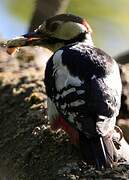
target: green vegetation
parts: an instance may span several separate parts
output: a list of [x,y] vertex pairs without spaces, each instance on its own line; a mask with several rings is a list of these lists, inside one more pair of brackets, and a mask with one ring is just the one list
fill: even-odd
[[129,19],[128,21],[129,13],[129,1],[127,0],[110,0],[106,1],[100,0],[92,0],[88,1],[84,0],[78,1],[80,0],[71,0],[69,6],[67,10],[67,12],[71,12],[75,14],[82,15],[80,16],[97,19],[99,18],[102,19],[106,19],[112,22],[123,24],[125,24],[125,23],[129,25]]
[[[129,25],[129,19],[128,21],[129,15],[129,1],[127,0],[110,0],[106,1],[100,0],[92,0],[88,1],[84,0],[70,0],[69,7],[68,5],[67,12],[71,12],[71,13],[80,15],[89,19],[106,19],[109,21],[121,24],[121,25],[126,23],[127,24]],[[5,2],[10,12],[14,15],[18,17],[22,20],[25,21],[29,19],[31,17],[35,3],[35,0],[23,0],[25,1],[17,0],[5,0]]]
[[6,5],[8,9],[11,13],[13,15],[19,18],[23,21],[29,21],[30,17],[31,18],[34,6],[35,5],[34,0],[22,0],[24,1],[20,0],[5,0]]

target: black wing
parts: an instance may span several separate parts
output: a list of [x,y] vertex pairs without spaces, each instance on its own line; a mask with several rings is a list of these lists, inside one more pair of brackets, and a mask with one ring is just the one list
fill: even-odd
[[[74,125],[81,122],[83,127],[89,122],[89,127],[96,126],[96,122],[100,120],[105,121],[102,119],[106,117],[109,118],[116,117],[118,114],[120,106],[121,86],[121,82],[118,67],[116,63],[111,57],[101,50],[97,48],[85,46],[82,42],[80,45],[76,44],[65,47],[58,51],[52,56],[48,62],[46,69],[45,77],[45,81],[47,94],[52,100],[56,105],[59,112],[69,121]],[[96,119],[94,120],[91,121],[91,119]],[[93,125],[91,122],[93,121]],[[85,132],[87,131],[85,128]]]
[[[116,118],[118,114],[120,106],[121,87],[121,83],[118,66],[114,60],[109,56],[101,50],[94,47],[87,47],[84,42],[71,45],[67,46],[57,51],[50,59],[47,64],[45,75],[45,82],[47,94],[48,96],[55,105],[58,111],[70,125],[76,128],[80,133],[80,146],[86,162],[90,164],[95,164],[98,169],[102,167],[102,166],[106,167],[109,162],[109,165],[113,158],[113,149],[112,142],[108,141],[104,144],[99,136],[97,136],[96,132],[103,136],[109,132],[110,130],[114,129]],[[106,153],[104,147],[105,145]]]

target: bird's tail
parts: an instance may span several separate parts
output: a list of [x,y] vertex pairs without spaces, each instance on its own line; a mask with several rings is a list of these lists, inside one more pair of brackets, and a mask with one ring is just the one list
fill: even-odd
[[115,160],[116,156],[114,146],[112,140],[107,137],[102,137],[98,135],[95,135],[97,136],[91,138],[87,138],[86,135],[80,132],[79,135],[80,149],[82,156],[83,160],[89,165],[92,165],[96,167],[96,169],[100,170],[104,168],[105,170],[108,167],[112,167],[113,163]]

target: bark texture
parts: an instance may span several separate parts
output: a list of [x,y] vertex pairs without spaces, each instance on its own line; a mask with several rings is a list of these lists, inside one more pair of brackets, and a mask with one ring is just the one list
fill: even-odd
[[45,20],[48,18],[61,13],[64,13],[68,5],[69,1],[70,0],[37,0],[35,3],[35,8],[32,18],[29,29],[29,32],[33,31],[36,28]]

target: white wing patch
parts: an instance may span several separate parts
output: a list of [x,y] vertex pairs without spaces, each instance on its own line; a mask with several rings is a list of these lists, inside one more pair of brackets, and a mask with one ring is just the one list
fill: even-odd
[[71,89],[64,90],[61,95],[63,97],[64,97],[71,93],[76,91],[76,89],[74,88],[69,88]]
[[59,115],[59,114],[55,105],[51,100],[50,98],[47,98],[48,110],[48,117],[50,121],[51,122],[56,119]]
[[81,84],[85,83],[83,82],[85,81],[82,81],[78,78],[80,77],[75,76],[77,77],[74,77],[68,73],[68,76],[66,81],[66,85],[70,85],[75,86],[77,87],[78,85],[78,87],[82,85]]
[[76,91],[78,95],[83,94],[86,92],[83,90],[78,90]]
[[114,65],[113,63],[114,68],[113,66],[113,72],[112,72],[107,76],[104,78],[103,79],[103,80],[107,86],[108,85],[111,89],[116,89],[117,88],[118,89],[118,93],[120,93],[117,95],[121,96],[122,86],[120,74],[118,65],[115,61],[114,59]]
[[[122,88],[121,78],[120,76],[118,64],[114,61],[114,65],[113,72],[112,72],[107,76],[103,78],[104,83],[109,87],[110,87],[111,90],[115,90],[114,89],[116,90],[116,94],[120,100],[121,96]],[[118,116],[120,107],[120,103],[119,102],[119,107],[117,109],[115,108],[116,113],[114,114],[117,116]],[[109,103],[107,102],[106,102],[107,104]],[[110,104],[109,105],[110,107]]]
[[59,91],[65,87],[69,85],[76,86],[76,87],[79,86],[85,82],[83,81],[82,81],[78,78],[80,77],[75,76],[77,77],[74,77],[70,74],[68,68],[67,70],[67,66],[64,66],[62,62],[62,56],[63,50],[60,50],[56,52],[53,57],[53,67],[54,69],[53,76],[55,76],[55,81],[56,89]]
[[70,103],[71,106],[74,107],[79,107],[81,105],[85,104],[85,101],[80,99],[79,99],[75,101]]

